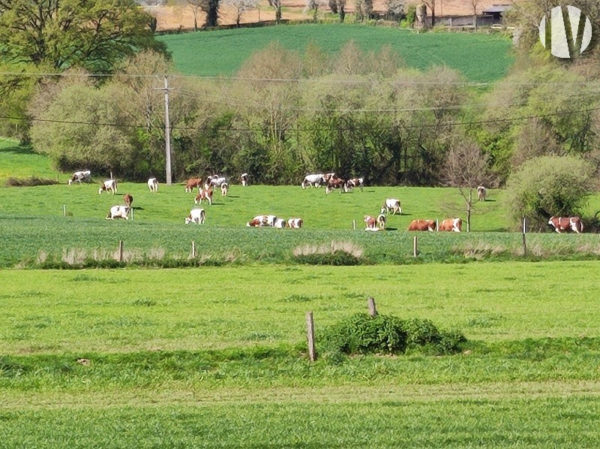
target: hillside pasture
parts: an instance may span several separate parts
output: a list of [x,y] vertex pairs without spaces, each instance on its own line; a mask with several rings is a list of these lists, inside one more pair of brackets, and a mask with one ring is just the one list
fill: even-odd
[[489,82],[498,80],[505,76],[513,62],[510,39],[498,35],[440,32],[423,34],[397,28],[368,26],[357,24],[303,24],[283,26],[235,29],[165,35],[157,37],[171,50],[175,68],[183,74],[201,76],[233,76],[250,54],[265,47],[272,42],[278,42],[288,49],[303,53],[309,43],[316,43],[329,57],[335,54],[351,39],[364,51],[378,51],[384,46],[388,46],[399,55],[408,67],[424,70],[437,65],[446,66],[460,71],[468,81]]

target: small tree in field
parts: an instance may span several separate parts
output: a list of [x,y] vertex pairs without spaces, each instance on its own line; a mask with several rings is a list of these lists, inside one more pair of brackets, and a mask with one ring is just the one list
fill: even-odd
[[257,8],[258,0],[225,0],[225,4],[233,8],[235,12],[236,20],[236,24],[239,28],[241,17],[244,12]]
[[593,168],[589,163],[577,157],[569,156],[544,156],[529,160],[522,165],[520,170],[509,177],[507,185],[507,195],[506,200],[508,212],[513,219],[518,222],[524,217],[528,218],[531,228],[538,230],[545,229],[549,216],[567,216],[579,214],[593,188],[592,176]]
[[482,153],[479,147],[474,142],[457,142],[452,145],[447,156],[445,167],[445,180],[447,185],[458,188],[459,192],[465,203],[467,218],[467,232],[470,232],[472,212],[477,195],[475,194],[479,185],[483,185],[490,188],[494,182],[493,178],[488,169],[488,157]]

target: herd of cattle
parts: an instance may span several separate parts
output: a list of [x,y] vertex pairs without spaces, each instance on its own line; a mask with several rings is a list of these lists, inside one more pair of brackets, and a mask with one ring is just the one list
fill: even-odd
[[[313,187],[317,188],[324,185],[326,194],[339,188],[341,192],[348,192],[356,187],[363,189],[364,185],[364,178],[344,179],[337,177],[335,173],[307,174],[301,184],[302,189]],[[205,181],[198,177],[188,179],[185,184],[185,191],[190,193],[198,189],[194,202],[198,205],[205,201],[212,205],[213,191],[217,187],[221,192],[221,196],[228,196],[229,184],[225,177],[217,175],[207,176]],[[364,215],[365,231],[378,231],[386,229],[387,215],[402,214],[401,201],[395,198],[387,198],[383,203],[378,216]],[[462,232],[462,218],[448,218],[439,223],[435,220],[427,219],[420,219],[412,220],[408,227],[408,231],[437,231]],[[280,218],[274,215],[257,215],[247,222],[246,226],[250,227],[301,228],[304,220],[296,217],[287,219]],[[580,217],[560,217],[552,216],[547,223],[558,233],[570,231],[577,233],[583,232],[583,225]],[[123,199],[125,204],[112,206],[109,211],[106,219],[124,218],[128,220],[132,209],[133,197],[129,194],[124,194]],[[203,224],[206,218],[206,213],[204,209],[195,206],[184,220],[186,224],[190,223]],[[86,182],[91,182],[91,170],[75,171],[67,184]],[[116,195],[118,187],[115,179],[109,179],[101,183],[98,193],[109,192]],[[157,192],[159,184],[157,178],[153,177],[147,180],[149,192]],[[478,186],[477,191],[479,201],[486,201],[487,191],[484,186]],[[248,186],[248,173],[243,173],[240,177],[241,186]]]

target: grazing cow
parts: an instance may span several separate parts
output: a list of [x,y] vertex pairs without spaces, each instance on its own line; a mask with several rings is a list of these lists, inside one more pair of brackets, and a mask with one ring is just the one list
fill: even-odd
[[203,208],[194,208],[190,210],[190,214],[185,219],[185,224],[189,224],[190,222],[198,224],[203,224],[205,221],[205,216],[206,214]]
[[391,212],[393,216],[397,213],[402,214],[402,212],[400,200],[392,198],[387,198],[383,204],[381,209],[381,213],[389,213]]
[[412,220],[408,228],[408,231],[428,231],[432,232],[436,230],[436,222],[433,220],[421,219],[416,220]]
[[130,194],[128,193],[123,196],[124,203],[130,208],[133,202],[133,196]]
[[147,184],[150,191],[151,192],[157,192],[159,184],[157,178],[153,177],[148,179]]
[[213,190],[212,187],[211,188],[199,190],[199,192],[196,196],[194,200],[195,204],[201,204],[202,201],[205,200],[211,205],[212,205]]
[[227,182],[225,177],[224,177],[217,175],[212,175],[207,178],[206,184],[210,186],[219,187],[221,187],[222,184]]
[[312,187],[320,187],[321,183],[325,183],[325,175],[321,174],[309,174],[308,176],[307,174],[301,184],[302,189],[304,189],[309,186]]
[[333,172],[329,173],[325,173],[323,176],[324,181],[326,184],[330,180],[336,177],[335,173]]
[[292,229],[299,229],[301,228],[303,224],[303,220],[300,218],[289,218],[287,222],[288,227]]
[[379,214],[376,220],[377,221],[377,225],[379,229],[380,230],[384,230],[386,225],[386,216],[383,214]]
[[228,191],[229,187],[227,182],[221,184],[221,195],[223,196],[227,196]]
[[111,191],[113,195],[118,192],[117,191],[117,181],[113,179],[109,179],[111,180],[107,180],[102,183],[99,189],[99,194],[100,194],[104,191],[109,192],[107,191]]
[[248,184],[248,174],[246,173],[242,173],[244,174],[241,174],[240,178],[242,186],[247,186]]
[[74,182],[76,182],[80,183],[83,181],[89,182],[91,179],[91,171],[89,170],[84,170],[82,171],[77,171],[73,173],[72,177],[68,180],[68,185],[70,185]]
[[449,219],[444,219],[439,226],[439,231],[457,232],[461,232],[462,228],[462,219],[460,218],[451,218]]
[[199,189],[202,185],[202,178],[189,178],[186,182],[185,192],[192,192],[194,188],[198,187]]
[[487,191],[485,187],[481,185],[477,187],[477,193],[479,202],[480,201],[486,201]]
[[252,220],[248,222],[246,226],[253,227],[274,227],[277,217],[273,215],[258,215],[260,216],[255,216]]
[[287,224],[285,219],[280,218],[276,218],[273,224],[273,227],[282,229],[286,227]]
[[548,220],[548,225],[552,226],[557,233],[561,233],[566,231],[571,230],[576,233],[582,233],[584,228],[581,220],[579,216],[567,217],[559,217],[553,216]]
[[353,188],[355,187],[359,187],[361,191],[363,190],[363,186],[364,178],[360,177],[362,178],[352,178],[347,181],[346,185],[348,190]]
[[326,189],[326,194],[329,194],[333,189],[340,188],[340,193],[348,191],[346,181],[342,179],[337,177],[334,174],[334,176],[330,178],[327,182]]
[[365,215],[367,216],[364,216],[364,221],[366,226],[365,229],[367,231],[378,231],[377,223],[377,219],[374,217],[369,215]]
[[130,211],[130,207],[129,206],[121,205],[116,205],[111,207],[107,216],[106,219],[124,218],[124,219],[128,220],[128,216]]

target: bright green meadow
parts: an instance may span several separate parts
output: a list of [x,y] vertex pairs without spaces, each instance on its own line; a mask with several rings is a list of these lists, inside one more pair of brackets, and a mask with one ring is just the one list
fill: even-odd
[[443,65],[458,70],[470,81],[481,82],[495,81],[505,76],[513,62],[510,39],[498,35],[439,32],[422,34],[397,28],[368,26],[356,24],[302,24],[300,25],[278,26],[163,35],[158,38],[167,44],[177,70],[186,75],[210,76],[233,75],[252,52],[265,48],[270,42],[278,42],[286,48],[303,53],[307,45],[312,42],[330,56],[336,53],[351,39],[364,51],[378,51],[387,44],[398,53],[407,66],[424,70],[436,65]]

